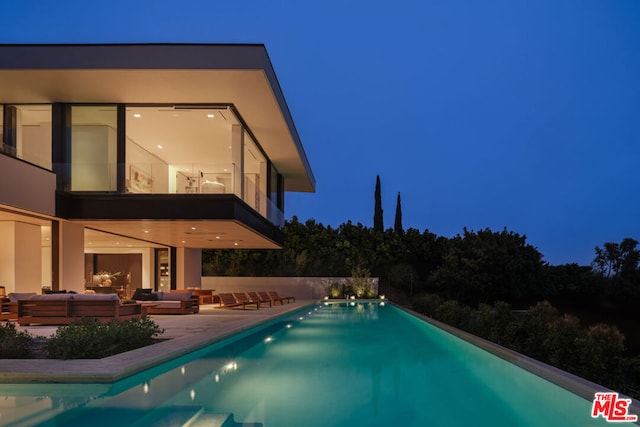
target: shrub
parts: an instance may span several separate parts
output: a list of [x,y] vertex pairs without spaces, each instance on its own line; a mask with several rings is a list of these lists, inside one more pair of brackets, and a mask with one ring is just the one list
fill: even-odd
[[553,307],[548,301],[542,301],[529,308],[528,312],[525,316],[521,328],[521,334],[518,335],[514,344],[513,348],[536,359],[540,360],[547,361],[545,350],[549,346],[544,344],[548,337],[549,330],[552,324],[560,319],[560,315],[557,309]]
[[623,382],[623,372],[624,362],[623,358],[624,344],[624,337],[615,326],[601,324],[597,324],[590,327],[587,332],[580,337],[579,342],[582,348],[581,355],[579,375],[598,383],[605,384],[609,387],[614,388],[619,388]]
[[452,326],[465,330],[469,330],[469,320],[471,316],[472,310],[470,307],[460,304],[454,300],[447,300],[440,305],[436,310],[434,317],[439,320]]
[[155,337],[165,332],[157,324],[147,317],[122,321],[113,320],[108,323],[101,323],[97,319],[87,318],[79,320],[67,326],[60,327],[46,345],[50,358],[61,359],[78,359],[101,358],[142,347],[151,343]]
[[583,347],[580,343],[580,338],[585,335],[585,331],[581,328],[579,320],[575,316],[563,315],[552,321],[547,324],[545,337],[543,341],[543,349],[545,361],[570,372],[576,373],[580,372],[581,361],[584,351]]
[[354,292],[357,298],[370,298],[374,296],[374,291],[370,279],[370,273],[368,269],[358,266],[352,272],[351,285]]
[[502,345],[511,345],[517,332],[514,315],[511,312],[511,307],[507,302],[498,301],[492,305],[484,304],[479,304],[478,308],[473,311],[469,323],[469,329],[472,333]]
[[343,286],[338,282],[332,282],[329,286],[327,292],[330,296],[332,298],[338,298],[342,296],[342,292]]
[[444,302],[443,298],[436,294],[425,294],[419,296],[414,299],[412,304],[414,309],[418,312],[431,317],[434,317],[437,309]]
[[31,358],[32,354],[30,346],[32,337],[29,333],[17,331],[15,325],[7,321],[4,325],[0,326],[0,358],[5,359],[22,359]]

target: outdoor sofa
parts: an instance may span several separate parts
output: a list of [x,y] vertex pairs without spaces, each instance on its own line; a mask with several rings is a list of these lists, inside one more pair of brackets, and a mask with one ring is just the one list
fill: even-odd
[[119,320],[125,320],[142,317],[143,313],[141,304],[136,303],[122,303],[116,294],[83,294],[62,293],[58,294],[33,295],[17,301],[17,320],[20,325],[38,324],[43,325],[67,325],[79,318],[95,318],[102,322],[108,322],[114,319]]
[[9,293],[6,297],[2,298],[1,303],[0,320],[17,320],[18,314],[18,300],[23,299],[29,299],[37,293],[33,292],[26,292],[24,293]]
[[17,302],[13,302],[8,298],[3,298],[0,302],[0,321],[9,320],[17,320]]
[[[214,290],[210,289],[203,289],[196,287],[186,287],[186,291],[192,292],[192,296],[198,297],[198,301],[199,305],[214,304],[215,297],[213,294]],[[184,292],[184,290],[172,290],[169,292]]]

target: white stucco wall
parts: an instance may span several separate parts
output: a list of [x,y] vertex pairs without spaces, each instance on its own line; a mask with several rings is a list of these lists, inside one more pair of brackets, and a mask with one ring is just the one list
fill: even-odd
[[202,254],[201,249],[188,248],[177,248],[176,253],[176,289],[183,289],[189,287],[201,287]]
[[60,239],[59,258],[60,281],[59,285],[60,289],[72,290],[78,292],[83,292],[85,284],[84,269],[84,225],[67,221],[60,221],[59,226]]
[[41,251],[41,226],[12,221],[0,222],[0,234],[2,238],[0,242],[0,285],[5,286],[5,292],[40,292],[42,284],[42,270],[40,261]]

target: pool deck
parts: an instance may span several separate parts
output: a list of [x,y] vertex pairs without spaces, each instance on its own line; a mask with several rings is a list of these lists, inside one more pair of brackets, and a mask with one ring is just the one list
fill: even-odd
[[[270,307],[239,309],[222,309],[212,305],[202,305],[198,314],[178,315],[155,315],[149,316],[166,332],[160,337],[169,339],[149,346],[101,359],[64,360],[42,359],[0,359],[0,382],[54,382],[65,383],[112,382],[175,358],[285,314],[296,311],[315,302],[310,299]],[[56,326],[34,326],[22,327],[18,326],[18,330],[25,330],[34,336],[50,336],[55,333]]]

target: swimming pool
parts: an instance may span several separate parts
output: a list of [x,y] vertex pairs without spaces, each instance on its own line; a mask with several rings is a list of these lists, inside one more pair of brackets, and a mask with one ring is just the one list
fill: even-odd
[[355,426],[588,426],[609,425],[601,418],[592,420],[590,402],[468,343],[389,304],[355,303],[319,305],[274,321],[160,366],[112,384],[9,384],[0,386],[0,425],[7,426],[223,426],[334,426],[338,427]]

